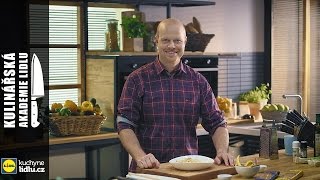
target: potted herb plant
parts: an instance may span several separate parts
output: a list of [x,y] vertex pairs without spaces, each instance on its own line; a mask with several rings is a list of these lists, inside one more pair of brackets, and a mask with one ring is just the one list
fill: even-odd
[[256,120],[262,120],[262,115],[261,117],[260,108],[261,110],[263,106],[267,104],[267,102],[270,98],[271,93],[272,93],[269,87],[269,86],[268,82],[267,84],[261,84],[258,88],[258,86],[251,90],[247,92],[243,93],[239,95],[239,101],[244,101],[248,102],[249,107],[250,111],[250,114],[254,116]]
[[128,50],[139,51],[139,52],[143,51],[143,38],[146,34],[147,36],[147,27],[145,23],[140,20],[140,17],[139,17],[134,14],[131,16],[123,16],[122,19],[122,24],[121,24],[124,31],[124,38],[126,38],[125,44],[126,43],[132,43],[132,50],[129,45],[129,48],[124,48],[124,50]]

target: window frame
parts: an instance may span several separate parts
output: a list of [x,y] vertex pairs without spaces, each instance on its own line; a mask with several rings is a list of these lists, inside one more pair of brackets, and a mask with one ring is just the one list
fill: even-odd
[[[48,89],[51,90],[67,89],[71,89],[75,88],[79,89],[78,93],[78,104],[86,100],[86,55],[88,51],[88,47],[85,45],[89,43],[84,41],[88,40],[83,28],[81,28],[88,24],[83,23],[86,22],[85,19],[84,2],[64,1],[57,0],[53,1],[49,0],[49,5],[70,6],[77,6],[77,44],[70,45],[62,44],[49,44],[49,48],[77,48],[78,82],[77,84],[52,85],[49,85]],[[91,7],[114,8],[122,8],[135,9],[135,6],[127,4],[107,3],[99,3],[89,2],[87,7]]]
[[85,70],[83,63],[82,63],[85,59],[84,60],[83,45],[83,33],[81,29],[83,20],[82,22],[83,14],[81,9],[82,3],[80,2],[58,1],[49,1],[49,6],[51,5],[66,6],[73,6],[77,7],[77,43],[75,44],[49,44],[49,48],[76,48],[77,50],[77,55],[78,77],[77,75],[78,82],[77,84],[73,84],[53,85],[49,85],[48,89],[50,90],[69,89],[74,89],[74,88],[78,89],[78,104],[84,100],[85,90],[84,92],[85,86],[85,82],[84,78]]

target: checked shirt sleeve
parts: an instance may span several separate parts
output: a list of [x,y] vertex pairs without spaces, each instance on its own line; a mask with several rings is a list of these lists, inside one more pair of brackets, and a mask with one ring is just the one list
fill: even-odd
[[218,127],[226,127],[226,122],[221,111],[220,111],[214,95],[212,90],[210,86],[206,80],[205,81],[204,77],[200,76],[200,89],[201,93],[200,98],[201,109],[202,123],[201,123],[205,130],[208,131],[211,136],[212,136]]
[[129,128],[134,130],[138,127],[139,123],[141,109],[142,97],[142,90],[138,75],[134,73],[130,75],[126,81],[119,101],[118,106],[117,128],[119,133],[122,129],[127,129]]

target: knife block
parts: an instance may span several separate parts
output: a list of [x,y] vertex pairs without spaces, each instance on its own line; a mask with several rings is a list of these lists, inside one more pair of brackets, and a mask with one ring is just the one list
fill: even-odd
[[309,147],[314,147],[314,125],[309,121],[307,120],[303,122],[303,123],[296,127],[297,140],[300,141],[307,141]]

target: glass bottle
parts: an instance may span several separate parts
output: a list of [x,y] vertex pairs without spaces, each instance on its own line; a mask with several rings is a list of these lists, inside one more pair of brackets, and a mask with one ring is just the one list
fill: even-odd
[[300,157],[303,158],[307,158],[307,141],[301,141],[300,148]]
[[239,116],[242,117],[243,115],[250,114],[250,111],[249,106],[247,101],[239,101]]
[[293,153],[292,154],[293,158],[293,162],[298,163],[298,159],[300,156],[300,151],[299,153],[300,146],[300,142],[298,141],[293,141],[292,144]]
[[116,19],[109,19],[107,20],[106,21],[105,41],[105,50],[109,52],[116,52],[120,51],[119,45],[119,41],[120,33],[118,30],[118,20]]
[[314,138],[314,157],[316,157],[320,156],[320,114],[316,114],[316,121],[315,128],[314,133],[315,131]]

